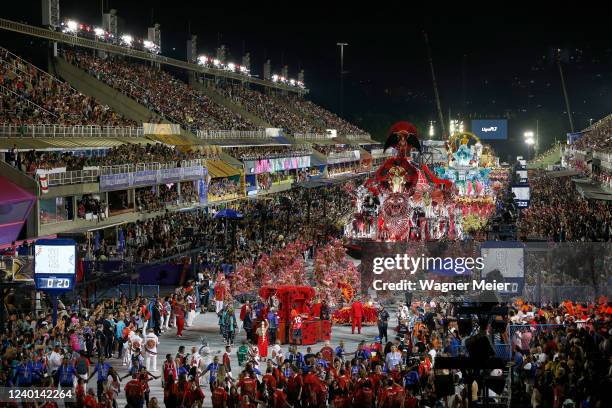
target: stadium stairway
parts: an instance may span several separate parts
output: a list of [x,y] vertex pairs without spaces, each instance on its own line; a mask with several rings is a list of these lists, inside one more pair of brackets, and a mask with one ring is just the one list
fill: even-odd
[[[138,123],[149,122],[152,117],[162,119],[159,115],[132,99],[100,81],[88,73],[69,63],[61,57],[51,59],[50,69],[51,73],[63,79],[80,92],[86,95],[92,96],[102,103],[109,106],[116,111],[128,118],[137,121]],[[166,119],[161,121],[167,123]]]
[[210,88],[205,86],[199,82],[193,81],[189,84],[194,88],[210,98],[216,103],[238,114],[252,123],[262,128],[272,128],[273,126],[254,114],[249,112],[238,104],[233,102],[229,99]]

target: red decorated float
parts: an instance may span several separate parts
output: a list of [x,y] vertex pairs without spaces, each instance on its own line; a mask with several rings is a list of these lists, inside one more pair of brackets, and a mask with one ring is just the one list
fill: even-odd
[[293,343],[291,336],[291,326],[292,318],[296,313],[302,317],[302,344],[307,345],[315,344],[320,341],[330,340],[331,334],[331,320],[321,320],[317,313],[312,313],[321,308],[313,303],[315,295],[315,288],[308,286],[290,286],[288,285],[275,287],[271,286],[265,286],[259,289],[259,295],[266,301],[273,295],[277,297],[279,301],[278,315],[279,317],[279,325],[277,337],[284,344]]

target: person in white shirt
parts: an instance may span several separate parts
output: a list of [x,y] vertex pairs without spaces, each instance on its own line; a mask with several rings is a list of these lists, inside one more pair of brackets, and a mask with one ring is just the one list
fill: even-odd
[[187,327],[191,327],[193,325],[193,321],[196,315],[195,308],[196,304],[195,303],[195,298],[192,292],[186,297],[186,302],[188,307],[188,311],[186,321],[186,325]]
[[275,362],[279,361],[279,357],[282,365],[283,355],[282,349],[281,347],[281,343],[279,339],[278,338],[273,346],[272,345],[271,352],[271,356],[273,361]]
[[130,364],[133,352],[139,352],[142,348],[143,340],[135,331],[130,331],[128,338],[128,342],[129,346],[125,353],[128,365]]
[[63,361],[63,356],[61,352],[59,344],[55,344],[55,346],[53,350],[50,354],[48,360],[48,371],[50,374],[54,374],[59,368],[62,365]]
[[145,338],[145,343],[146,369],[151,372],[157,372],[157,347],[159,343],[159,339],[157,335],[155,335],[153,329],[149,327],[149,331]]

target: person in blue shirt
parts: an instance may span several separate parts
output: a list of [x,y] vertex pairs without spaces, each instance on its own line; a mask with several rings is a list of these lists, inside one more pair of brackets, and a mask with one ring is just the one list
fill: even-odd
[[32,382],[33,368],[34,370],[33,364],[28,357],[24,356],[21,363],[16,367],[15,374],[15,385],[18,387],[27,387],[31,386]]
[[58,369],[57,375],[59,380],[59,383],[62,388],[67,388],[72,389],[74,386],[74,380],[77,374],[75,367],[71,364],[69,364],[68,356],[64,356],[62,364]]
[[344,344],[343,340],[340,340],[339,345],[336,347],[335,352],[336,356],[342,360],[343,362],[344,360],[344,355],[345,351]]
[[32,383],[32,385],[36,386],[40,386],[42,384],[43,378],[44,375],[46,370],[43,363],[43,360],[40,355],[38,356],[37,356],[33,362]]
[[268,313],[267,316],[268,324],[269,322],[268,331],[270,344],[275,344],[277,335],[277,330],[279,322],[278,316],[275,308],[273,306]]
[[299,352],[297,350],[296,346],[294,345],[290,347],[290,350],[285,359],[298,368],[303,368],[305,367],[305,363],[303,355]]
[[212,363],[209,364],[203,372],[202,375],[203,377],[207,372],[211,374],[209,374],[209,381],[211,392],[213,392],[215,387],[214,386],[215,382],[216,382],[218,370],[220,366],[218,356],[215,356]]
[[410,369],[405,375],[403,380],[404,382],[404,387],[409,390],[411,390],[413,394],[414,394],[418,392],[419,382],[419,376],[418,372],[417,367],[414,366],[410,368]]
[[109,371],[112,366],[105,361],[104,355],[100,355],[98,362],[95,366],[93,371],[88,378],[87,383],[96,373],[98,374],[97,381],[97,395],[99,401],[103,395],[104,389],[104,385],[108,377]]

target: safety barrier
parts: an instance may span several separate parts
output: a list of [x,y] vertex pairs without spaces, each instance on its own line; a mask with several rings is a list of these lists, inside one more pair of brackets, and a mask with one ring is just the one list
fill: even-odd
[[267,137],[265,130],[251,130],[247,131],[243,130],[197,130],[196,133],[197,137],[208,140],[238,139],[271,139],[268,135]]
[[56,138],[108,137],[139,137],[143,136],[143,127],[115,127],[105,126],[83,125],[68,126],[51,124],[31,125],[22,125],[4,124],[0,126],[0,137],[28,137],[33,138],[37,137]]

